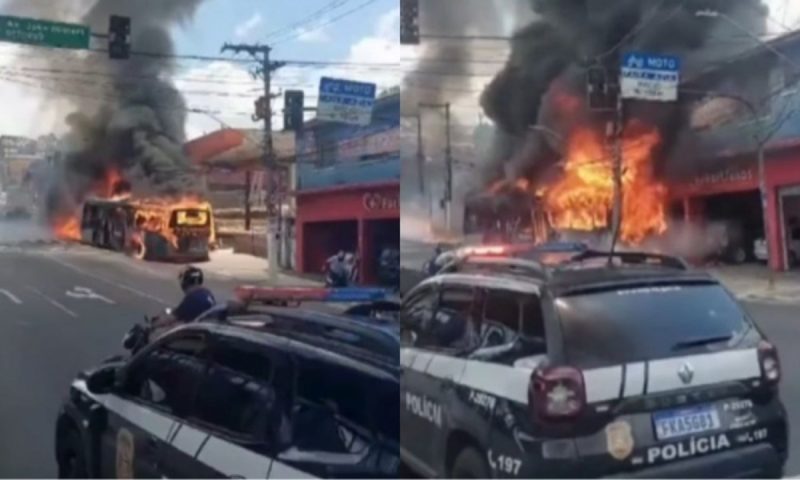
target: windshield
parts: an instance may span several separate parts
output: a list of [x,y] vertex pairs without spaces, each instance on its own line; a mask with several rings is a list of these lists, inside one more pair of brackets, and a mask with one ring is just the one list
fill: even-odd
[[591,368],[686,354],[694,349],[723,348],[740,340],[742,335],[751,330],[751,325],[745,314],[724,289],[717,285],[669,285],[671,286],[624,289],[560,297],[555,302],[562,326],[565,352],[569,362],[585,368]]
[[171,226],[184,227],[204,227],[208,226],[210,216],[208,210],[200,209],[182,209],[173,211]]

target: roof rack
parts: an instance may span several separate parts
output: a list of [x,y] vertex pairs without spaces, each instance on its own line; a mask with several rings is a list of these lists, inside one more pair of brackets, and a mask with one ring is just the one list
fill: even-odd
[[487,256],[473,255],[456,259],[443,267],[438,273],[442,274],[451,273],[461,273],[467,270],[501,272],[525,275],[544,279],[548,277],[548,271],[540,262],[513,257]]
[[652,265],[680,270],[688,270],[689,266],[685,261],[678,257],[644,252],[624,252],[616,251],[612,253],[611,252],[594,250],[587,250],[577,254],[563,264],[563,268],[567,269],[573,264],[593,259],[616,259],[625,264]]

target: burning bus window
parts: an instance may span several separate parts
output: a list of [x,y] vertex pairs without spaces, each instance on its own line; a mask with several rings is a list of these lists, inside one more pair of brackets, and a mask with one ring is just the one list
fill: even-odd
[[179,226],[199,227],[208,225],[209,216],[207,211],[198,209],[185,209],[183,210],[177,210],[173,213],[170,225],[172,227]]

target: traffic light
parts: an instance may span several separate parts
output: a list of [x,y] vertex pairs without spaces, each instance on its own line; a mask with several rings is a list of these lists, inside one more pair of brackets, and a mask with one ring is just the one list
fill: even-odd
[[302,130],[304,115],[304,92],[300,90],[286,90],[284,98],[284,129],[297,131]]
[[587,87],[588,103],[590,110],[606,110],[613,109],[614,103],[613,93],[609,83],[606,69],[600,66],[591,66],[587,72]]
[[401,13],[400,36],[400,43],[404,45],[418,45],[420,42],[419,15],[419,0],[401,0]]
[[109,58],[114,59],[128,59],[130,55],[130,44],[129,40],[131,29],[131,19],[128,17],[113,15],[110,17],[109,30]]

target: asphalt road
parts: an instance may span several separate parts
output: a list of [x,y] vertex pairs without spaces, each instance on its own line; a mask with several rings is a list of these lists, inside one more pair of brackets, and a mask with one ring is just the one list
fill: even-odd
[[[56,476],[53,451],[55,418],[72,379],[79,371],[121,351],[120,341],[127,329],[146,314],[154,314],[175,303],[180,296],[175,274],[180,266],[138,262],[118,254],[79,247],[28,245],[20,248],[3,246],[0,238],[0,379],[0,477],[44,478]],[[748,304],[747,308],[778,347],[784,368],[783,397],[789,411],[792,428],[792,445],[800,445],[800,381],[793,373],[792,367],[800,364],[800,321],[796,306]],[[236,280],[211,276],[209,283],[222,299],[231,294]],[[789,460],[787,475],[800,475],[800,448]]]
[[[125,332],[146,314],[153,315],[176,303],[181,294],[176,277],[179,265],[142,263],[113,252],[100,251],[80,246],[69,247],[40,245],[11,247],[0,245],[0,378],[0,477],[53,477],[57,474],[53,454],[55,418],[72,378],[80,371],[122,351],[120,343]],[[221,300],[232,294],[236,280],[211,277],[207,281]]]

